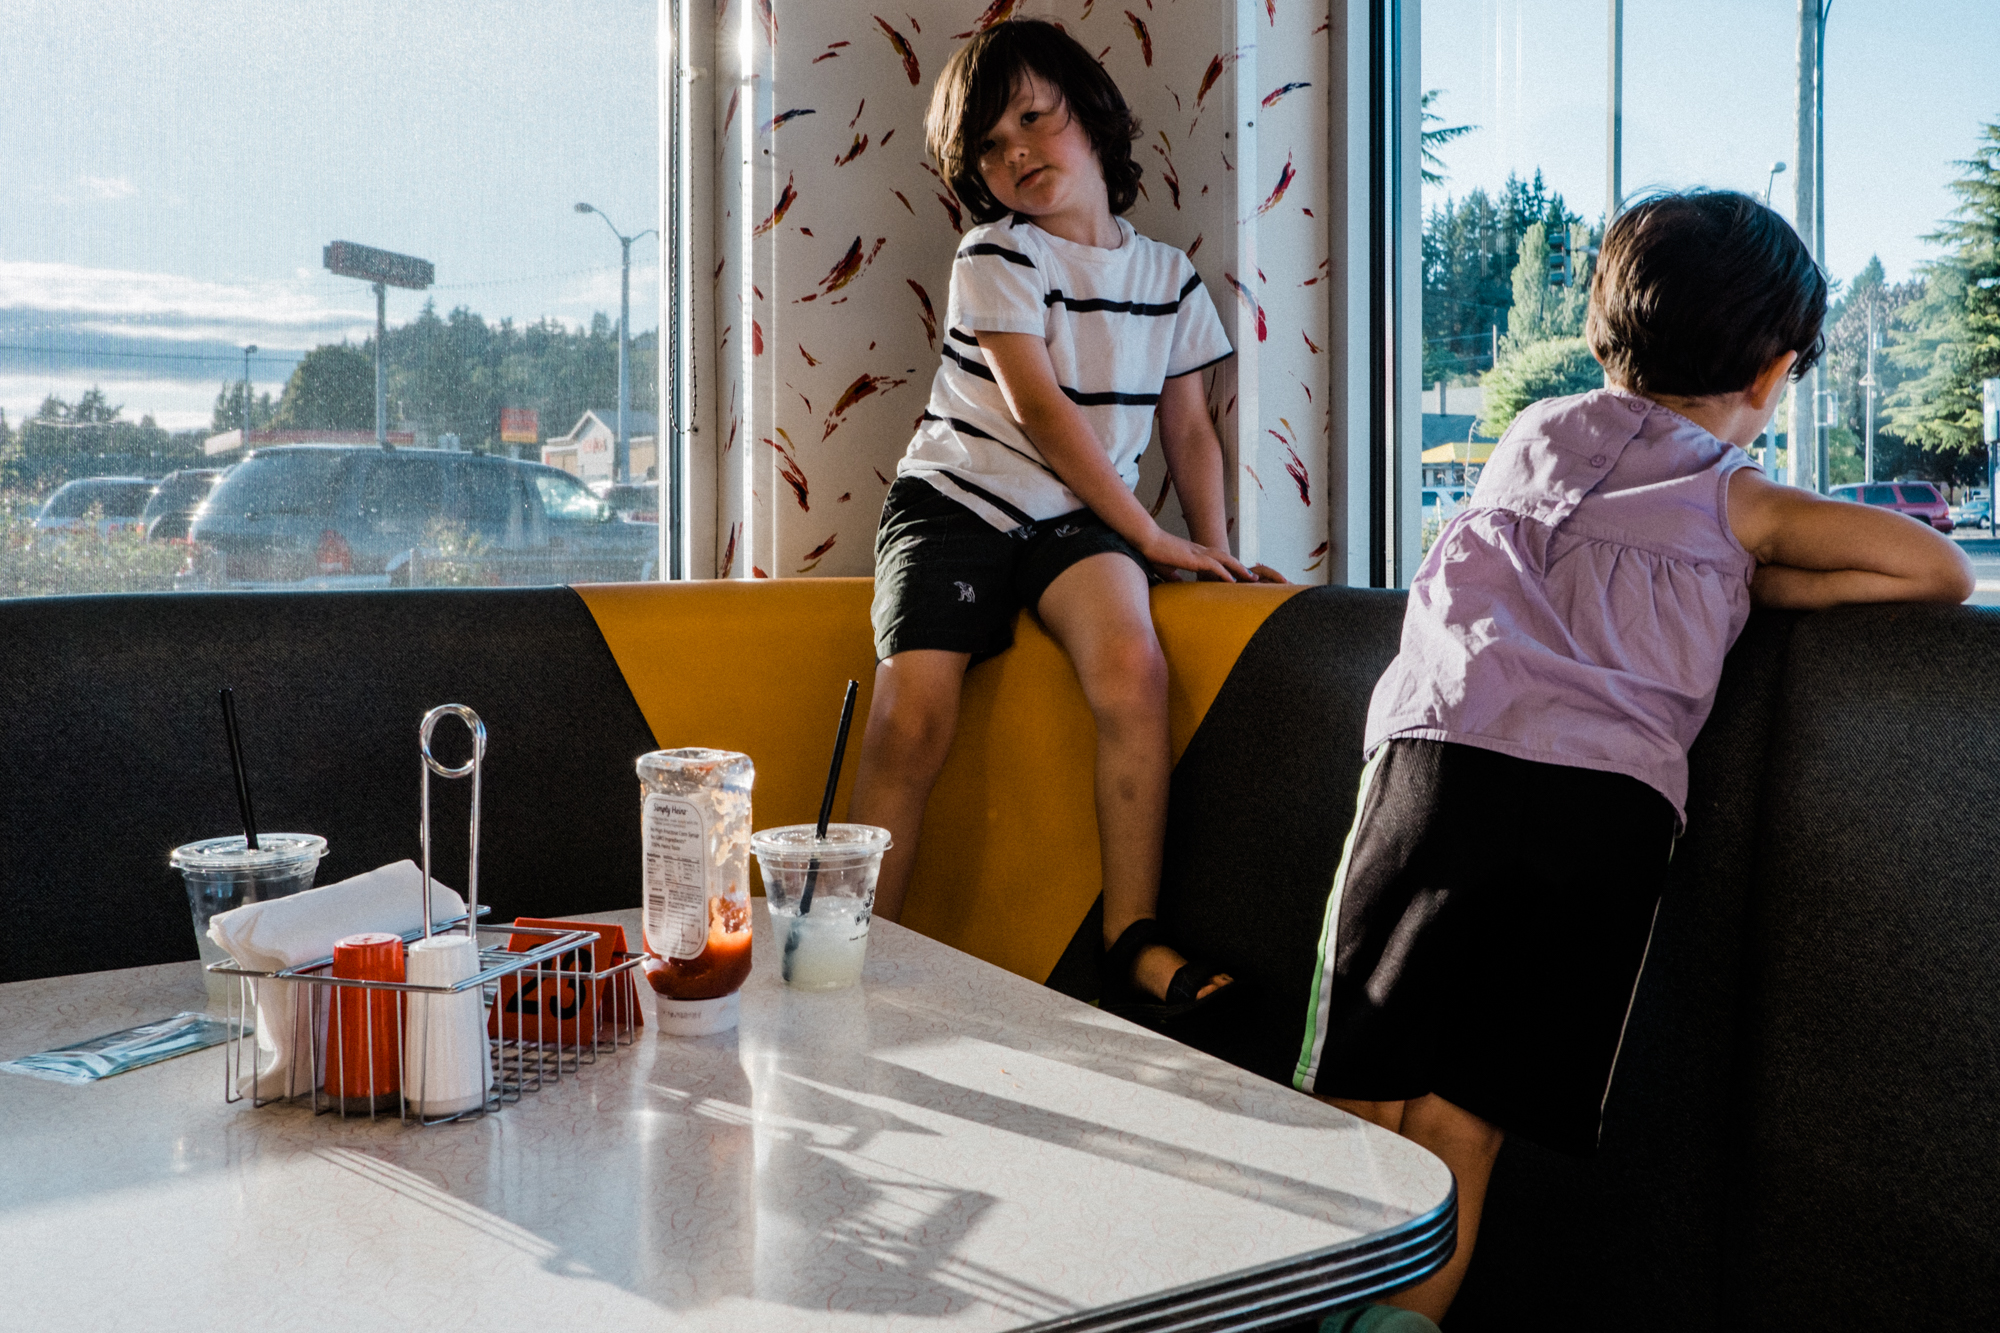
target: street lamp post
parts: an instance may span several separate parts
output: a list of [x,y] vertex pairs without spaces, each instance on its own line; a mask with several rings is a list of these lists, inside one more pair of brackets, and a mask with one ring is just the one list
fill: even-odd
[[[621,309],[618,350],[618,393],[616,439],[614,454],[614,480],[620,483],[630,482],[630,439],[629,435],[630,393],[628,362],[630,251],[633,243],[649,234],[657,237],[657,231],[650,228],[630,236],[623,235],[602,211],[587,203],[579,202],[574,206],[577,213],[595,213],[604,220],[621,244]],[[656,432],[656,460],[660,451]]]
[[1787,162],[1780,160],[1773,163],[1767,175],[1767,186],[1763,202],[1767,208],[1771,205],[1775,176],[1787,171]]
[[242,435],[242,448],[245,453],[249,451],[251,424],[252,392],[250,377],[250,357],[259,350],[256,344],[244,346],[244,369],[241,431]]

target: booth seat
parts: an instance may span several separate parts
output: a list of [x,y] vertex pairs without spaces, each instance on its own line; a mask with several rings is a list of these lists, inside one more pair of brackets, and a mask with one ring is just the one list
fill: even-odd
[[[2000,805],[2000,717],[1982,704],[1987,665],[2000,651],[2000,616],[1974,609],[1894,606],[1752,617],[1693,755],[1689,810],[1593,1161],[1570,1160],[1516,1139],[1502,1151],[1475,1260],[1446,1329],[1970,1328],[2000,1326],[2000,1021],[2000,844],[1989,818]],[[260,826],[327,836],[322,883],[416,852],[417,718],[441,701],[470,704],[489,727],[481,890],[500,919],[638,905],[638,756],[651,748],[702,745],[744,750],[757,762],[756,826],[814,818],[845,680],[871,684],[867,581],[827,580],[504,590],[100,597],[0,602],[1,981],[193,958],[190,918],[167,849],[237,827],[215,690],[235,687]],[[1168,659],[1175,768],[1161,914],[1177,938],[1238,976],[1243,1002],[1192,1040],[1232,1062],[1283,1080],[1295,1059],[1324,898],[1353,810],[1368,692],[1395,651],[1404,600],[1393,592],[1184,585],[1156,589],[1153,606]],[[1088,710],[1058,647],[1026,616],[1014,650],[970,672],[957,745],[933,799],[904,923],[1021,974],[1089,999],[1096,987],[1098,873]],[[436,783],[438,877],[463,885],[465,783]]]

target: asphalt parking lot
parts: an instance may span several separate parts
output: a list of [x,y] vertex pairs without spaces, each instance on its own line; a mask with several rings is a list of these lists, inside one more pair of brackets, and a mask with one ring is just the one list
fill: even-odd
[[1982,534],[1975,536],[1958,536],[1961,545],[1973,563],[1976,581],[1975,592],[1968,604],[2000,607],[2000,539]]

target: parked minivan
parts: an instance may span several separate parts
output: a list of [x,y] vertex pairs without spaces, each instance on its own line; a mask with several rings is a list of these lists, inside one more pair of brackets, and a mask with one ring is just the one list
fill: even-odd
[[184,587],[363,587],[427,581],[423,568],[447,561],[457,580],[505,586],[649,578],[656,557],[658,525],[622,522],[576,478],[558,469],[511,459],[450,451],[308,444],[257,449],[232,469],[206,500],[191,526],[196,551],[179,584]]

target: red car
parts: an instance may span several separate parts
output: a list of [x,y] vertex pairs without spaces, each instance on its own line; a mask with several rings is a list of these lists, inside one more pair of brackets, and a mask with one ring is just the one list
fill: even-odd
[[1837,486],[1830,492],[1834,498],[1894,510],[1926,523],[1939,532],[1950,533],[1955,528],[1947,504],[1930,482],[1905,482]]

